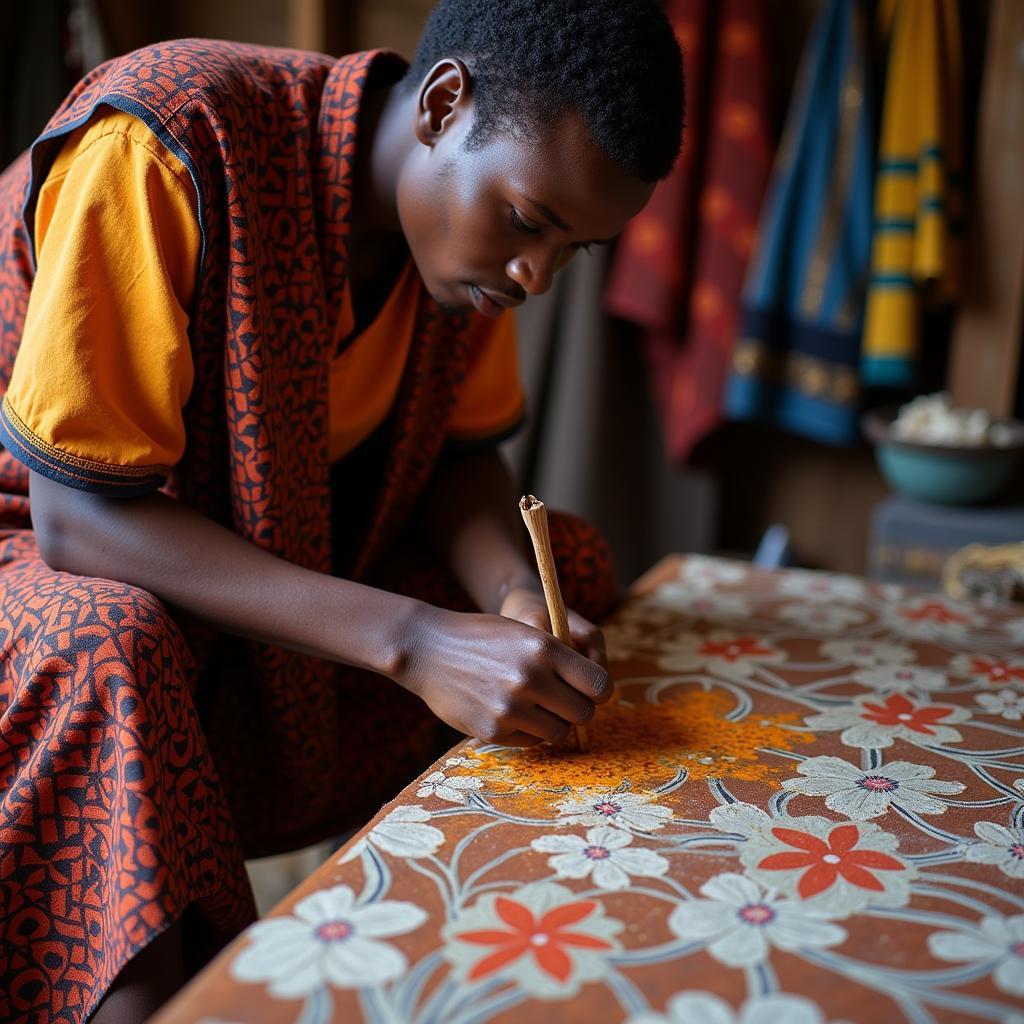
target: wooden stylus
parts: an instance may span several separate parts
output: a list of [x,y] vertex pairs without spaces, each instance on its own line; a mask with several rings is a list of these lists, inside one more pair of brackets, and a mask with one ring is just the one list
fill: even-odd
[[[519,505],[524,521],[532,540],[553,632],[557,639],[570,647],[574,647],[564,603],[562,599],[549,534],[546,508],[543,502],[532,495],[526,495],[520,501]],[[586,727],[573,724],[572,731],[576,747],[582,754],[590,751]]]

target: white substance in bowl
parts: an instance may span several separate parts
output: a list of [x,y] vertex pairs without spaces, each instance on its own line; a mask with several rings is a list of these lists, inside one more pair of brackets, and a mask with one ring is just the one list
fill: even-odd
[[902,407],[896,420],[892,423],[891,432],[894,439],[954,447],[990,447],[1005,448],[1013,443],[1012,433],[1006,426],[993,422],[985,410],[956,408],[947,392],[929,396],[921,396]]

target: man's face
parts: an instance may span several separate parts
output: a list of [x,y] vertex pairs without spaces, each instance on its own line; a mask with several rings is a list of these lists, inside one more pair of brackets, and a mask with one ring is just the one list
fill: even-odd
[[475,308],[490,317],[550,288],[555,274],[583,247],[611,240],[646,203],[654,187],[626,173],[588,139],[582,117],[570,111],[544,136],[524,143],[503,132],[479,150],[467,150],[464,144],[472,126],[472,105],[464,101],[429,145],[420,145],[402,170],[397,195],[399,217],[410,249],[428,291],[445,309],[463,311]]

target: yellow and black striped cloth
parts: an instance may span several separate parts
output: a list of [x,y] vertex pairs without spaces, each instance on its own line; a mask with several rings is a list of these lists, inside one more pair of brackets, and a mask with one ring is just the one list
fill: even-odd
[[960,281],[960,246],[963,225],[962,48],[956,0],[881,0],[878,13],[880,34],[888,53],[875,191],[875,215],[870,278],[862,347],[861,380],[868,386],[904,386],[913,384],[920,342],[922,304],[947,303],[957,298]]

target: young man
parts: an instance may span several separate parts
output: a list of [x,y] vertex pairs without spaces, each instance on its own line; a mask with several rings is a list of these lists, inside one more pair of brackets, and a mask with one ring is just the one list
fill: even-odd
[[0,377],[7,389],[0,417],[1,722],[0,1017],[68,1022],[143,1019],[180,980],[194,962],[254,918],[241,860],[314,841],[367,818],[453,740],[456,731],[515,746],[560,739],[610,695],[600,632],[592,624],[615,600],[606,552],[592,531],[563,517],[552,524],[578,652],[552,640],[541,590],[516,522],[515,494],[494,445],[521,418],[511,307],[544,290],[577,250],[611,239],[644,204],[677,155],[683,110],[679,46],[655,0],[442,0],[434,10],[411,69],[391,54],[323,55],[195,40],[157,45],[101,66],[74,90],[32,149],[0,177]]

